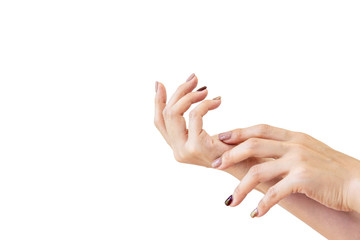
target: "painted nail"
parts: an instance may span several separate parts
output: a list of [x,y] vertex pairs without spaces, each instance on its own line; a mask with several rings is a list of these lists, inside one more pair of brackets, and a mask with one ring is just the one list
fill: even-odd
[[221,96],[219,96],[214,98],[212,99],[214,100],[221,100]]
[[197,90],[199,92],[204,90],[208,88],[205,86],[200,88]]
[[227,140],[231,138],[232,132],[230,131],[228,132],[221,133],[217,136],[220,138],[218,139],[222,141]]
[[212,167],[215,168],[219,167],[221,164],[222,163],[221,158],[219,158],[215,160],[212,162]]
[[252,219],[253,218],[255,217],[258,216],[258,209],[257,208],[253,210],[250,215]]
[[155,92],[157,92],[158,86],[158,82],[156,80],[155,85]]
[[188,78],[186,81],[186,82],[190,81],[194,79],[195,75],[193,72]]
[[233,197],[231,194],[226,200],[225,203],[226,206],[228,206],[232,203]]

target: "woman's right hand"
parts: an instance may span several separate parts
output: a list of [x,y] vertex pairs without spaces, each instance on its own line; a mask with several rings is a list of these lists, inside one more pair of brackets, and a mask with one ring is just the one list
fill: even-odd
[[256,185],[264,181],[268,181],[275,178],[280,180],[277,184],[271,187],[260,202],[256,211],[257,216],[262,216],[273,206],[284,198],[294,193],[302,193],[327,207],[337,210],[344,211],[356,211],[360,213],[359,191],[360,187],[360,161],[347,155],[333,149],[316,139],[306,134],[287,130],[266,125],[259,125],[251,127],[234,130],[218,136],[226,143],[238,145],[229,151],[224,153],[221,158],[215,161],[217,168],[222,170],[251,157],[270,157],[274,159],[265,163],[257,165],[251,168],[234,192],[233,196],[234,200],[231,206],[237,206]]

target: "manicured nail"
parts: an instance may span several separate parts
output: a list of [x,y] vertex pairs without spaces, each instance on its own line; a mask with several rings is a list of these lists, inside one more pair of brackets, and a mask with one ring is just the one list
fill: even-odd
[[226,206],[228,206],[232,203],[233,197],[231,194],[226,200],[225,203]]
[[221,100],[221,96],[219,96],[214,98],[212,99],[214,100]]
[[186,81],[186,82],[190,81],[194,79],[195,75],[193,72],[188,78]]
[[232,132],[230,131],[228,132],[221,133],[217,136],[220,138],[218,139],[222,141],[227,140],[231,138]]
[[212,162],[212,167],[215,168],[219,167],[221,164],[222,163],[221,158],[219,158],[215,160]]
[[251,217],[252,218],[256,217],[258,214],[258,209],[257,208],[253,210],[250,215]]
[[204,90],[208,87],[205,86],[200,88],[197,90],[199,92]]
[[156,80],[155,85],[155,92],[157,92],[158,86],[158,82]]

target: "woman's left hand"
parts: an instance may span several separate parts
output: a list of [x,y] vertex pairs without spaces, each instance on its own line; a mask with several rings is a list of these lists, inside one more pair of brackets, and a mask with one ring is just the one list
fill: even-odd
[[234,130],[230,132],[219,134],[219,139],[228,144],[238,144],[237,146],[226,152],[218,159],[214,161],[213,166],[221,170],[223,170],[246,159],[253,158],[273,158],[274,160],[258,164],[251,167],[241,182],[235,190],[233,194],[233,200],[230,206],[235,206],[241,203],[248,193],[260,183],[276,179],[281,180],[270,188],[251,215],[253,217],[258,217],[262,216],[273,206],[281,200],[292,193],[302,193],[326,206],[337,210],[346,211],[360,211],[358,197],[360,177],[360,161],[335,150],[306,134],[302,133],[294,132],[266,125],[258,125],[252,127]]

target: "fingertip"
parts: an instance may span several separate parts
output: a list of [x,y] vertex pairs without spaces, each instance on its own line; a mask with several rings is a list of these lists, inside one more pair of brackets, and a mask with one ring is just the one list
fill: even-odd
[[257,213],[256,217],[261,217],[265,215],[269,210],[270,208],[267,207],[265,203],[264,205],[264,199],[262,199],[259,203],[256,209],[257,209],[258,212]]
[[156,82],[156,95],[160,98],[165,98],[166,101],[166,89],[164,85],[160,82]]
[[218,168],[221,164],[222,161],[221,158],[218,158],[212,162],[211,166],[214,168]]
[[227,131],[229,132],[225,132],[218,134],[218,139],[221,141],[226,141],[230,140],[232,135],[232,131]]
[[259,217],[259,213],[258,208],[255,208],[250,214],[251,218]]
[[243,141],[241,136],[240,133],[241,129],[234,129],[236,130],[227,131],[229,132],[224,132],[219,134],[219,140],[225,142],[223,143],[232,144],[238,144],[242,141]]
[[224,201],[226,202],[224,202],[226,206],[230,206],[233,200],[233,195],[231,195]]
[[209,109],[209,110],[213,110],[217,108],[221,105],[221,100],[216,100],[212,99],[211,101],[212,101],[211,105]]
[[267,212],[269,210],[260,209],[262,208],[258,206],[256,209],[257,209],[257,213],[255,217],[260,217],[264,216]]
[[211,100],[221,101],[221,96],[219,96],[214,98]]

